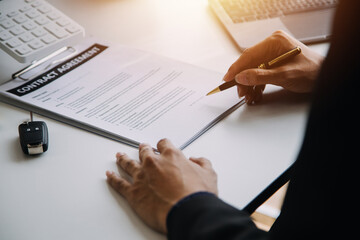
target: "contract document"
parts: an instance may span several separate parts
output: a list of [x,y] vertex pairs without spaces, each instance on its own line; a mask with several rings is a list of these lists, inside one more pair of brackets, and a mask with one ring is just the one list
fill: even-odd
[[206,96],[207,92],[220,84],[223,75],[218,73],[154,54],[119,45],[93,43],[76,47],[81,50],[74,56],[64,62],[50,68],[27,81],[16,79],[10,81],[0,86],[1,100],[12,104],[113,139],[136,147],[141,143],[148,143],[155,148],[158,141],[163,138],[168,138],[180,149],[184,148],[212,126],[238,107],[243,104],[244,100],[239,100],[234,89],[222,92],[213,96]]

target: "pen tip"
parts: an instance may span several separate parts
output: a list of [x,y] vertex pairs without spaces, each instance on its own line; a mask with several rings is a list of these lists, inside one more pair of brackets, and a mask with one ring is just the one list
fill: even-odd
[[220,88],[218,87],[214,89],[205,95],[207,96],[211,95],[215,93],[220,92]]

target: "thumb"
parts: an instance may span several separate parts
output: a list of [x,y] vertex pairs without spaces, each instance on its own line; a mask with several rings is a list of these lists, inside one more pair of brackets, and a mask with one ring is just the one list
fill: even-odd
[[268,69],[249,69],[241,72],[235,76],[235,81],[239,84],[247,86],[253,86],[271,84],[278,85],[279,83],[279,74],[280,74],[278,70]]

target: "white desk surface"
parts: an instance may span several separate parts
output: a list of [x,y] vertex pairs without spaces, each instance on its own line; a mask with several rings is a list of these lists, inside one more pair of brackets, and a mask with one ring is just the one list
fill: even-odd
[[[125,201],[106,184],[105,170],[117,170],[115,163],[115,155],[117,151],[127,152],[130,156],[137,158],[137,149],[110,140],[38,115],[34,116],[36,120],[44,120],[48,124],[50,143],[48,152],[35,157],[28,157],[22,153],[19,142],[17,128],[20,123],[29,118],[29,112],[0,103],[0,239],[8,240],[15,239],[95,239],[165,239],[165,236],[152,231],[136,216]],[[211,160],[218,175],[220,197],[234,206],[242,208],[293,162],[301,145],[308,107],[308,97],[290,93],[274,87],[268,87],[262,104],[255,106],[243,106],[202,136],[183,151],[188,156],[204,156]],[[114,42],[153,52],[224,73],[241,53],[209,8],[206,0],[49,0],[54,5],[84,26],[88,34]],[[311,46],[324,55],[327,50],[328,44],[319,44]],[[234,97],[238,97],[234,88]]]

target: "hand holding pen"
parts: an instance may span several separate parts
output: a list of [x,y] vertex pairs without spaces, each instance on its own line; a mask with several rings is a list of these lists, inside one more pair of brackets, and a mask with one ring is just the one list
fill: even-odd
[[[302,93],[311,92],[314,86],[316,77],[323,60],[323,56],[315,53],[302,43],[290,37],[285,33],[281,31],[277,31],[263,41],[252,47],[245,50],[238,60],[234,62],[225,75],[223,81],[228,82],[235,80],[237,87],[239,97],[245,97],[247,103],[249,104],[261,102],[262,94],[266,84],[271,84],[279,86],[293,92]],[[302,53],[285,61],[281,61],[267,69],[257,67],[263,63],[268,63],[292,49],[296,46],[300,46]]]

